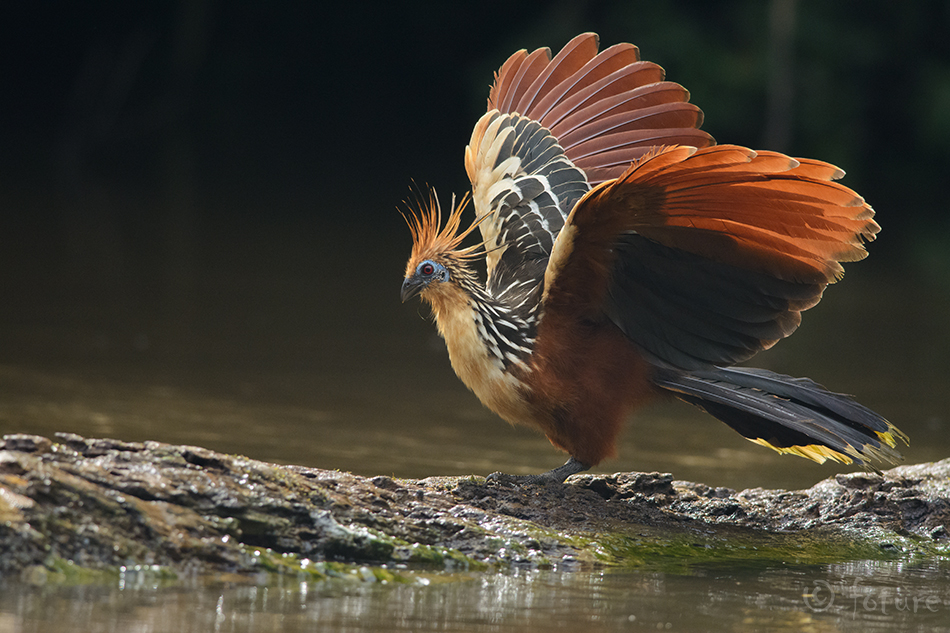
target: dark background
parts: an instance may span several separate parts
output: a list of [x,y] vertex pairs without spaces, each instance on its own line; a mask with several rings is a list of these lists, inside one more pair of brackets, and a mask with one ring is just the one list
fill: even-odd
[[[518,48],[560,47],[582,30],[599,31],[603,47],[628,40],[690,90],[716,140],[829,160],[848,171],[845,181],[875,206],[883,230],[868,261],[848,267],[868,279],[912,280],[926,301],[918,308],[926,320],[927,300],[950,296],[950,223],[946,207],[950,110],[950,3],[932,1],[612,2],[251,2],[203,0],[7,3],[0,10],[0,105],[0,361],[37,364],[49,359],[91,368],[99,358],[155,359],[213,365],[238,358],[249,363],[302,364],[362,337],[385,334],[397,339],[420,310],[398,305],[398,290],[410,241],[397,209],[414,181],[437,185],[442,195],[467,189],[461,153],[484,106],[493,71]],[[383,362],[354,347],[352,367]]]

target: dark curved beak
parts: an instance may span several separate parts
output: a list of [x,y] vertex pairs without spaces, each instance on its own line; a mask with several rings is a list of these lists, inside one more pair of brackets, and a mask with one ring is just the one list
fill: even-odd
[[417,295],[422,291],[425,286],[425,282],[417,277],[409,277],[404,279],[401,289],[401,297],[403,303]]

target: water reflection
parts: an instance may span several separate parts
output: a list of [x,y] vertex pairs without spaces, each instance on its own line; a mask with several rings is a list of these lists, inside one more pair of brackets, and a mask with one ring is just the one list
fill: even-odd
[[0,631],[138,631],[142,633],[271,630],[290,632],[316,630],[353,631],[531,631],[708,630],[714,622],[716,630],[794,630],[835,631],[950,630],[950,568],[947,563],[861,562],[818,567],[738,565],[701,567],[683,575],[646,571],[579,572],[521,571],[489,575],[461,575],[421,574],[410,584],[370,584],[337,580],[317,583],[275,578],[264,584],[221,581],[164,587],[157,583],[127,583],[124,588],[97,586],[6,586],[0,596]]

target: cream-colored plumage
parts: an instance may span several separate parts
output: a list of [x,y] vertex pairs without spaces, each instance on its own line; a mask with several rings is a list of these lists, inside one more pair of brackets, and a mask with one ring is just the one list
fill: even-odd
[[470,296],[456,284],[432,284],[421,293],[421,298],[431,305],[439,333],[445,341],[453,369],[465,385],[491,410],[511,424],[528,423],[532,418],[532,413],[524,398],[525,385],[516,377],[515,373],[506,371],[503,363],[486,348],[484,336],[479,332],[475,312],[476,308]]

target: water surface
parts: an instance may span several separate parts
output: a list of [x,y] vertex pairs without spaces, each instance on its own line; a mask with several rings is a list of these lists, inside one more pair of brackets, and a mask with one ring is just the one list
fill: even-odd
[[681,631],[725,630],[852,631],[950,631],[950,587],[947,563],[854,562],[823,566],[757,565],[699,566],[685,573],[639,570],[599,572],[514,571],[500,574],[419,574],[412,583],[383,585],[341,581],[309,582],[283,578],[260,583],[219,581],[162,586],[158,581],[127,574],[118,586],[6,586],[0,597],[0,630],[21,632],[122,631],[161,633],[268,631],[448,631],[484,632],[674,630]]

